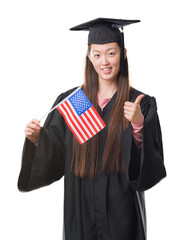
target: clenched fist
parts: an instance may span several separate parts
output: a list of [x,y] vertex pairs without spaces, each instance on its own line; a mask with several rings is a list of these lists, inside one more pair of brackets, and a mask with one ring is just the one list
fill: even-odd
[[40,133],[41,128],[40,125],[40,121],[39,121],[36,119],[32,119],[32,121],[27,124],[25,128],[25,135],[31,142],[35,144],[35,146],[38,146],[38,144]]

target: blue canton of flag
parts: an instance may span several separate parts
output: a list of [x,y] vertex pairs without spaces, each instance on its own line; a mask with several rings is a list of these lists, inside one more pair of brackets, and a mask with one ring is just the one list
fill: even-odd
[[80,116],[82,114],[92,106],[92,105],[82,90],[81,88],[79,91],[78,91],[73,95],[69,98],[69,100],[77,113]]

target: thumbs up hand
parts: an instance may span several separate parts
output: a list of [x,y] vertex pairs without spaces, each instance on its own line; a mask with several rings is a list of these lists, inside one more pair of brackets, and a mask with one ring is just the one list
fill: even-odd
[[144,94],[139,95],[136,99],[135,102],[132,102],[126,101],[124,105],[124,115],[127,120],[134,123],[139,121],[143,116],[143,115],[141,111],[140,102],[141,100],[144,96]]

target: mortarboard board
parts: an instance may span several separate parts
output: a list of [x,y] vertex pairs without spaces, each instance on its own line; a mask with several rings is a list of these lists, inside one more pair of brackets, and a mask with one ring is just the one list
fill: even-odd
[[98,18],[93,20],[92,20],[74,27],[70,28],[70,30],[77,30],[75,31],[85,30],[89,31],[88,38],[88,45],[91,44],[104,44],[114,42],[119,42],[121,47],[121,70],[123,70],[124,56],[124,35],[123,30],[124,26],[126,26],[135,23],[140,22],[140,20],[128,20],[118,19],[102,18]]

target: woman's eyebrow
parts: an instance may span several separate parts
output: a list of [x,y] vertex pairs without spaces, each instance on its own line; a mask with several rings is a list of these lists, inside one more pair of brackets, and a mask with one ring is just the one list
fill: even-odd
[[111,48],[107,49],[107,51],[112,50],[114,50],[112,49],[116,50],[116,48]]
[[[113,49],[116,50],[116,48],[109,48],[107,49],[106,50],[106,51],[113,50]],[[100,52],[100,50],[95,50],[97,49],[93,50],[91,51],[93,52]]]
[[98,50],[92,50],[92,52],[101,52]]

